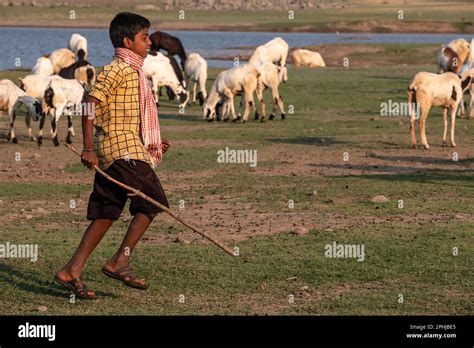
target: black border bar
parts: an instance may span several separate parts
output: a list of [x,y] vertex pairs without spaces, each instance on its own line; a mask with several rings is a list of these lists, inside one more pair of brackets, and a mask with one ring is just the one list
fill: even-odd
[[[2,316],[0,320],[0,347],[5,348],[20,345],[48,346],[74,344],[118,345],[123,344],[134,346],[147,343],[156,344],[191,344],[195,346],[199,344],[288,344],[293,346],[297,344],[326,344],[335,345],[380,344],[412,346],[447,346],[451,347],[464,346],[473,347],[474,339],[473,331],[474,325],[473,317],[465,316],[365,316],[361,317],[351,316],[246,316],[184,316],[178,317],[166,316],[8,316]],[[55,325],[55,339],[52,343],[46,338],[18,338],[19,326],[28,323],[32,325]],[[433,334],[455,334],[457,338],[406,338],[410,333]]]

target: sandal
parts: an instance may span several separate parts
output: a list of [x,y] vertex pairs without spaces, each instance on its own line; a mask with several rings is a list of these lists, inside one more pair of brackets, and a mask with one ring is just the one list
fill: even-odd
[[55,281],[64,287],[70,290],[72,290],[73,293],[80,298],[85,299],[96,299],[96,296],[94,291],[88,289],[83,280],[79,277],[80,278],[75,278],[70,281],[66,281],[62,280],[56,275],[54,278]]
[[134,275],[131,268],[128,266],[121,269],[115,272],[108,270],[104,267],[102,267],[102,272],[109,277],[122,281],[126,285],[133,288],[144,290],[148,288],[148,284],[139,281],[144,279],[136,278]]

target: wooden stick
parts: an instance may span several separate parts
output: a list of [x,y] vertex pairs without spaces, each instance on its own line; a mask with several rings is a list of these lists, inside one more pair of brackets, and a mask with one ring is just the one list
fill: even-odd
[[[136,189],[120,182],[116,180],[107,174],[95,165],[94,170],[99,173],[103,176],[110,181],[127,190],[131,192],[131,196],[138,196],[153,204],[161,209],[171,216],[176,220],[186,226],[192,230],[205,238],[220,248],[227,253],[232,256],[237,256],[235,252],[231,249],[218,240],[213,236],[200,230],[196,227],[192,225],[185,221],[170,210],[170,209]],[[64,145],[80,157],[82,155],[72,146],[68,144]]]

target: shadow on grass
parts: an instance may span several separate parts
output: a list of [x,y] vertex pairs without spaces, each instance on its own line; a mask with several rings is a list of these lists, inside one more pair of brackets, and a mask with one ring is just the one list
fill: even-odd
[[10,141],[7,140],[8,131],[2,132],[4,131],[0,131],[0,140],[5,140],[6,143],[11,143],[12,145],[16,145],[25,143],[29,143],[36,144],[36,142],[31,140],[29,136],[25,134],[20,134],[16,133],[15,135],[17,139],[18,143],[19,144],[15,144]]
[[294,137],[292,138],[286,138],[264,139],[267,141],[277,143],[291,144],[310,145],[328,146],[332,145],[341,144],[346,144],[351,143],[346,141],[338,140],[332,137]]
[[390,156],[373,154],[369,157],[379,159],[386,161],[414,162],[424,163],[431,164],[451,164],[455,165],[460,164],[467,164],[474,159],[462,160],[457,161],[459,162],[455,162],[451,159],[447,158],[442,158],[422,156]]
[[[473,171],[469,169],[443,170],[438,169],[432,170],[428,170],[425,168],[394,166],[366,165],[342,164],[310,164],[314,167],[325,168],[331,168],[350,171],[354,170],[373,171],[379,172],[372,174],[361,174],[359,175],[351,173],[347,175],[335,175],[329,177],[336,178],[355,178],[381,180],[391,182],[407,182],[420,183],[441,184],[445,186],[464,187],[474,188],[474,178]],[[460,185],[463,181],[467,185]],[[449,181],[458,183],[453,184]],[[380,174],[381,171],[386,174]],[[471,185],[467,184],[469,181]]]
[[[448,171],[432,170],[428,171],[424,170],[422,172],[414,174],[406,173],[395,173],[398,175],[383,175],[371,174],[358,176],[359,178],[381,180],[391,182],[405,182],[420,183],[437,184],[445,186],[458,187],[456,188],[463,187],[474,188],[473,175],[469,176],[464,174],[472,174],[472,170],[464,170]],[[448,183],[450,182],[456,182],[454,183]]]
[[[25,271],[21,271],[5,264],[0,264],[0,282],[13,285],[21,290],[40,295],[46,295],[58,297],[68,297],[70,291],[62,287],[53,281],[54,273],[51,273],[50,279],[45,279],[35,272]],[[96,291],[96,295],[103,297],[119,297],[112,293],[100,291]]]
[[[348,164],[342,164],[325,163],[321,164],[309,164],[313,167],[323,168],[327,168],[352,171],[354,170],[358,170],[372,172],[370,171],[383,172],[389,174],[414,174],[419,173],[422,169],[412,167],[390,166],[372,165],[374,164],[364,165],[359,165],[347,163]],[[364,174],[359,175],[354,174],[350,175],[346,175],[345,177],[351,176],[356,177],[366,177],[366,175]],[[385,174],[375,174],[378,176],[381,176]]]
[[208,123],[201,117],[192,115],[181,115],[178,113],[173,114],[169,113],[159,112],[159,118],[165,120],[173,120],[185,122],[199,122],[204,124]]
[[410,80],[409,78],[398,77],[382,76],[368,76],[365,78],[369,79],[369,78],[373,79],[377,79],[390,80],[401,81],[406,82],[407,86],[409,84]]
[[[177,113],[176,114],[166,113],[163,112],[159,114],[160,119],[167,120],[172,120],[184,122],[196,122],[204,124],[202,125],[211,124],[217,124],[230,125],[232,124],[245,126],[246,124],[242,123],[240,120],[235,122],[230,121],[224,121],[215,119],[215,120],[211,122],[204,120],[201,114],[196,115],[190,114],[181,115]],[[253,119],[253,115],[252,112],[249,116],[248,124],[254,122],[259,124],[262,122]]]

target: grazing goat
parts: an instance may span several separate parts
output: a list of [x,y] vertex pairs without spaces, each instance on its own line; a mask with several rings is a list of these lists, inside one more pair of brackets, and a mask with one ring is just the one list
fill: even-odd
[[[85,102],[87,97],[87,93],[83,84],[76,80],[62,79],[53,79],[45,90],[42,104],[45,114],[51,114],[52,118],[51,125],[53,140],[56,147],[59,143],[57,136],[57,124],[63,112],[66,113],[68,120],[68,132],[66,140],[68,144],[72,143],[71,137],[75,135],[72,120],[73,113],[74,114],[80,113],[82,116],[83,104]],[[42,145],[42,133],[44,122],[44,117],[41,119],[38,140],[38,145]]]
[[[180,108],[185,107],[189,97],[189,95],[186,89],[186,83],[179,67],[173,57],[168,57],[158,51],[155,56],[148,54],[145,60],[142,68],[147,78],[152,80],[152,89],[155,99],[158,105],[158,91],[159,87],[164,86],[168,87],[172,90],[174,94],[178,96],[180,101]],[[175,63],[173,66],[173,59]]]
[[75,53],[78,61],[87,59],[88,50],[87,47],[87,39],[81,35],[76,33],[74,33],[73,35],[72,33],[69,43],[69,49]]
[[[234,103],[235,96],[242,94],[245,107],[242,122],[247,122],[249,113],[249,107],[254,108],[253,94],[257,90],[259,74],[258,70],[252,64],[246,64],[221,72],[217,77],[203,106],[204,120],[213,121],[219,113],[218,110],[222,102],[223,105],[223,119],[228,121],[228,113],[232,112],[232,122],[238,119],[235,114]],[[261,94],[257,97],[262,100]],[[262,107],[262,115],[264,111]]]
[[296,49],[291,52],[290,57],[292,62],[295,67],[299,67],[301,66],[313,68],[316,67],[327,67],[323,59],[319,53],[313,51],[302,49]]
[[150,54],[153,55],[161,49],[165,50],[168,54],[170,56],[178,55],[180,59],[181,63],[181,69],[184,70],[185,68],[186,57],[186,53],[183,46],[181,42],[178,38],[171,35],[167,33],[160,31],[156,31],[149,37],[151,42]]
[[275,112],[277,104],[281,112],[281,118],[283,121],[286,117],[283,101],[281,97],[278,89],[280,84],[279,73],[279,68],[272,63],[267,62],[255,67],[259,73],[259,78],[256,93],[260,104],[264,114],[260,115],[256,111],[255,115],[255,119],[259,119],[259,115],[262,122],[265,121],[265,105],[264,101],[263,96],[264,91],[268,88],[271,90],[273,103],[272,112],[269,117],[271,121],[275,116]]
[[280,81],[286,82],[287,80],[286,60],[288,55],[289,46],[281,37],[277,37],[262,45],[257,47],[252,55],[249,60],[249,63],[255,66],[258,66],[266,62],[270,62],[275,64],[280,67]]
[[32,69],[32,74],[37,75],[45,76],[49,76],[54,74],[54,71],[53,66],[50,59],[45,57],[41,57],[39,58],[38,58],[35,65]]
[[4,80],[0,80],[0,110],[8,112],[9,118],[9,132],[7,136],[7,140],[18,144],[14,129],[14,123],[19,110],[22,105],[25,105],[27,109],[27,114],[25,118],[25,122],[27,127],[30,139],[34,142],[35,138],[32,134],[31,125],[30,127],[32,117],[35,122],[41,117],[42,111],[40,102],[36,99],[28,95],[11,81],[6,79]]
[[75,62],[75,53],[70,50],[66,48],[61,48],[50,53],[49,55],[45,56],[45,57],[49,58],[53,67],[54,74],[58,74],[61,69],[69,66]]
[[413,106],[416,105],[420,112],[419,126],[420,130],[422,144],[425,149],[429,149],[429,145],[426,137],[426,123],[431,106],[438,106],[443,108],[444,129],[443,138],[443,146],[447,146],[446,142],[448,123],[448,108],[451,108],[451,137],[450,142],[452,147],[456,146],[454,137],[455,123],[455,115],[463,94],[465,90],[469,87],[472,77],[467,73],[462,77],[450,72],[439,74],[435,74],[427,72],[421,72],[415,75],[408,88],[408,101],[410,116],[410,123],[411,145],[416,149],[415,124],[415,114]]
[[59,76],[66,79],[76,79],[83,83],[90,88],[95,84],[96,76],[96,72],[94,67],[86,60],[80,60],[67,67],[63,68],[59,71]]
[[465,64],[471,67],[472,62],[472,54],[474,39],[470,43],[463,39],[456,39],[441,47],[438,53],[437,62],[439,70],[438,73],[449,72],[459,73]]
[[[196,104],[196,96],[197,98],[201,106],[203,105],[204,101],[207,97],[206,87],[207,75],[207,70],[208,66],[207,63],[202,56],[196,53],[190,53],[187,59],[185,66],[185,73],[187,80],[187,84],[189,92],[190,94],[191,90],[191,83],[193,92],[192,102]],[[196,94],[197,89],[197,85],[199,85],[199,91],[197,95]]]

